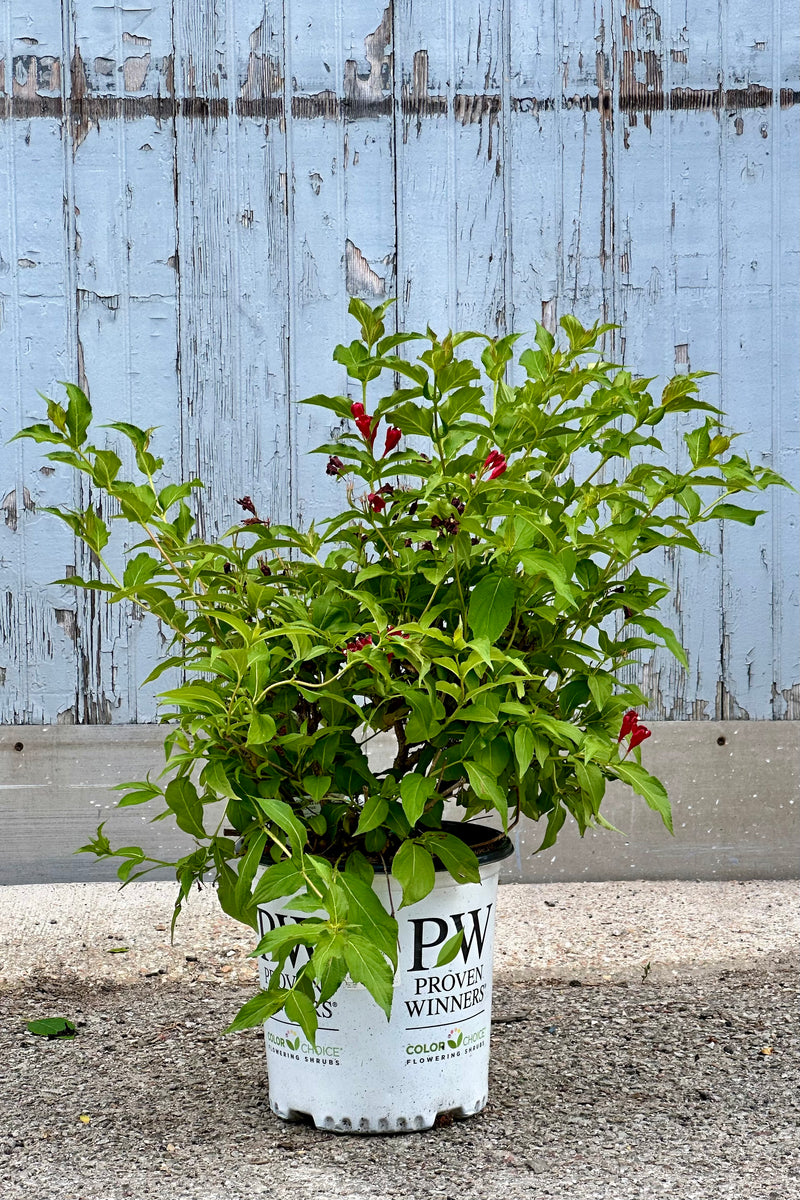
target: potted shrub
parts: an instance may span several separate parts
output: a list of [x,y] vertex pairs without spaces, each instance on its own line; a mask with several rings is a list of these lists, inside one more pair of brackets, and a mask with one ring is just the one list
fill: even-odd
[[[171,652],[148,678],[177,667],[185,681],[163,693],[167,762],[161,778],[125,785],[121,806],[160,800],[195,846],[174,864],[179,885],[175,918],[195,882],[214,885],[223,911],[257,929],[262,991],[245,1004],[229,1028],[266,1024],[272,1106],[283,1116],[309,1111],[320,1126],[367,1131],[430,1126],[440,1110],[477,1111],[486,1099],[493,894],[509,831],[522,815],[543,823],[541,850],[552,845],[568,815],[580,829],[607,825],[600,808],[608,781],[622,780],[671,826],[666,789],[642,766],[639,745],[649,735],[636,713],[647,700],[629,679],[632,652],[664,644],[686,665],[684,650],[656,613],[669,588],[642,568],[648,552],[663,546],[703,551],[694,529],[712,519],[753,523],[759,512],[733,504],[731,497],[782,482],[772,471],[732,452],[720,411],[698,397],[699,372],[676,376],[655,396],[650,382],[604,360],[597,346],[610,325],[587,327],[565,315],[561,347],[542,325],[514,368],[522,382],[506,382],[517,335],[386,333],[385,309],[351,301],[361,336],[333,353],[352,381],[355,397],[318,395],[304,402],[330,410],[340,427],[319,464],[341,487],[341,511],[304,531],[272,523],[249,495],[239,499],[243,520],[216,542],[198,539],[191,504],[200,480],[165,484],[151,441],[154,430],[113,423],[137,470],[130,479],[116,450],[90,432],[91,407],[79,388],[66,384],[66,404],[47,399],[47,420],[16,435],[52,445],[47,456],[87,476],[91,499],[82,511],[54,511],[92,551],[98,575],[59,582],[105,592],[110,603],[130,601],[157,617],[172,637]],[[139,847],[112,848],[101,827],[85,851],[121,859],[118,875],[127,884],[155,865]],[[679,414],[693,414],[683,470],[669,468],[656,433]],[[107,542],[118,525],[134,531],[119,573],[106,558]],[[378,732],[394,736],[394,758],[377,770],[365,753]],[[224,821],[208,824],[209,805],[225,801]]]

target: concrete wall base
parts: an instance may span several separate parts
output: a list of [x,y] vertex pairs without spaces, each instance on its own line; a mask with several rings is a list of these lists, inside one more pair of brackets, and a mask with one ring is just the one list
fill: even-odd
[[[541,854],[534,854],[544,835],[543,823],[522,822],[515,832],[516,856],[505,863],[502,879],[507,882],[591,881],[633,879],[779,879],[796,877],[800,863],[798,782],[800,778],[800,722],[652,722],[653,735],[643,748],[643,763],[666,784],[673,806],[675,837],[671,837],[641,799],[622,786],[611,789],[602,812],[623,835],[597,829],[580,840],[575,827],[565,826],[555,847]],[[168,859],[189,851],[192,842],[168,820],[151,823],[149,805],[112,811],[119,797],[111,788],[118,783],[158,774],[163,765],[163,726],[124,725],[118,726],[7,726],[0,728],[0,816],[3,832],[0,854],[0,884],[106,880],[115,878],[113,863],[96,863],[90,855],[73,855],[74,849],[88,840],[99,823],[111,817],[107,831],[114,845],[139,844]],[[148,875],[148,879],[170,878],[169,870]]]

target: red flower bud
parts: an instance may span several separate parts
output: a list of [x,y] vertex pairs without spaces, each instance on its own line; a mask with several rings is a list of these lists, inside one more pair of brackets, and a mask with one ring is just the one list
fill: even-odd
[[378,421],[375,422],[374,429],[372,426],[372,419],[366,414],[356,417],[355,424],[368,444],[372,447],[374,443],[377,431]]
[[351,405],[351,413],[354,418],[364,417],[365,413],[365,408],[363,403],[355,401]]
[[376,492],[372,492],[368,494],[367,500],[370,508],[374,511],[380,513],[384,511],[386,503],[382,495]]
[[401,431],[397,428],[393,426],[389,426],[387,430],[386,437],[385,449],[382,457],[384,457],[396,447],[402,436]]
[[493,467],[504,457],[496,450],[491,450],[484,461],[482,473],[488,468]]
[[505,472],[507,468],[507,462],[502,456],[495,464],[494,468],[490,473],[488,477],[489,480],[494,480]]
[[638,723],[638,716],[635,710],[632,709],[627,711],[624,715],[618,739],[618,744],[630,733],[634,730]]
[[633,749],[646,739],[651,736],[651,731],[643,725],[637,725],[631,734],[629,744],[629,750]]

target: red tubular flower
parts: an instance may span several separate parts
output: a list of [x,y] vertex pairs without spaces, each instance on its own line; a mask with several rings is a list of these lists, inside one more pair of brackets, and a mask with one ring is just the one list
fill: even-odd
[[632,709],[627,711],[624,715],[618,739],[618,744],[635,729],[638,723],[638,716],[635,710]]
[[365,416],[365,408],[362,402],[352,402],[350,411],[353,417],[357,418]]
[[628,749],[632,750],[642,742],[651,736],[651,731],[646,726],[637,724],[631,734]]
[[402,435],[400,430],[390,425],[387,430],[385,447],[382,458],[384,457],[396,447],[400,440]]
[[384,511],[386,503],[382,495],[376,492],[372,492],[368,494],[367,499],[369,507],[374,511],[380,513]]
[[366,414],[355,419],[355,424],[371,448],[374,443],[377,431],[378,421],[375,422],[374,429],[372,425],[372,419]]
[[492,450],[486,457],[479,476],[481,478],[488,468],[490,471],[488,478],[491,480],[496,478],[506,470],[507,466],[507,462],[504,456],[498,450]]

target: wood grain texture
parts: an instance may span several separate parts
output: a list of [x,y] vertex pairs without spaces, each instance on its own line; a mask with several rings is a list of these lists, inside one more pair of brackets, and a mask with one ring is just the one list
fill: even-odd
[[[347,296],[396,297],[395,323],[529,331],[537,319],[554,328],[565,311],[620,322],[606,350],[651,375],[707,367],[706,397],[724,407],[754,458],[797,480],[798,34],[796,15],[786,0],[757,5],[740,0],[578,1],[565,7],[538,0],[340,0],[327,6],[310,0],[154,0],[147,6],[77,0],[7,1],[0,16],[0,329],[2,442],[39,410],[36,390],[53,392],[60,378],[83,382],[102,421],[120,417],[159,427],[159,447],[172,474],[206,476],[200,526],[212,537],[237,519],[236,497],[252,494],[264,516],[304,522],[334,509],[337,484],[307,450],[337,432],[329,416],[297,404],[304,395],[348,387],[329,352],[351,335]],[[82,502],[68,473],[45,466],[35,445],[0,446],[0,718],[9,723],[121,723],[153,720],[156,698],[136,686],[161,651],[159,628],[49,582],[73,567],[93,569],[43,506]],[[759,525],[704,530],[713,558],[652,556],[674,589],[663,609],[689,650],[689,674],[661,653],[632,666],[652,696],[651,716],[671,720],[796,719],[799,714],[797,497],[775,492]],[[667,450],[681,454],[680,429]]]

